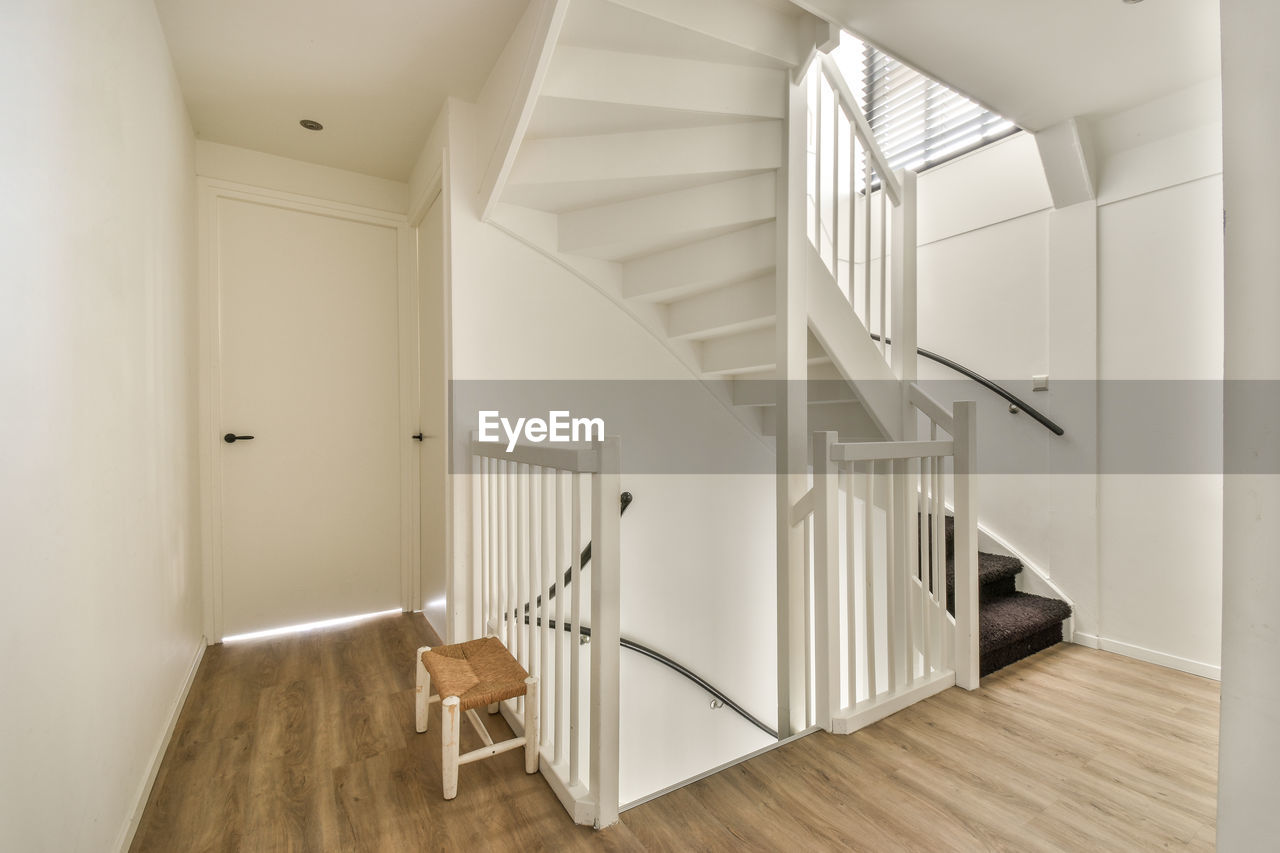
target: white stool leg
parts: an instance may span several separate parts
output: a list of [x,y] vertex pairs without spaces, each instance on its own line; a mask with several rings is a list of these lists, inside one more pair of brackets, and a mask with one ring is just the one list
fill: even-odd
[[459,762],[460,724],[461,720],[460,701],[455,695],[442,699],[442,746],[443,792],[444,799],[449,800],[456,797]]
[[422,663],[422,655],[431,649],[429,647],[423,647],[418,649],[416,656],[416,682],[415,713],[416,731],[422,733],[428,731],[429,721],[430,674]]
[[499,711],[500,707],[499,703],[494,703],[487,706],[487,713],[491,715],[496,715]]
[[526,772],[530,774],[537,773],[539,768],[540,721],[539,716],[539,688],[538,679],[534,677],[529,677],[525,679],[526,691],[524,709],[524,725]]

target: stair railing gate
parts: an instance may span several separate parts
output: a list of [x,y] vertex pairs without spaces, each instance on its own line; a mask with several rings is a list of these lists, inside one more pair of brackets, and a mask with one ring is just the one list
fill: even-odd
[[[487,635],[498,636],[530,674],[539,678],[540,770],[576,823],[605,827],[617,821],[619,810],[620,486],[618,437],[609,437],[585,447],[517,446],[510,452],[501,444],[471,440],[473,544],[472,604]],[[523,697],[502,702],[501,711],[517,735],[523,731]],[[565,566],[571,566],[572,580],[557,596],[550,591]],[[589,577],[582,573],[582,549],[590,540],[592,569]],[[578,630],[590,627],[590,643]]]
[[[929,440],[841,443],[834,432],[814,433],[812,608],[814,724],[834,733],[849,733],[957,683],[969,688],[977,684],[977,561],[973,482],[975,404],[958,402],[954,415],[934,422]],[[955,518],[955,618],[948,613],[945,523],[948,495],[952,496]],[[950,437],[938,438],[937,429],[947,427]]]

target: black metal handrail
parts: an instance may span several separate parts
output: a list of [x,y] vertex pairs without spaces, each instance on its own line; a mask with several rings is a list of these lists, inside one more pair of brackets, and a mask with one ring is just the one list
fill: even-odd
[[[779,733],[751,714],[722,691],[688,668],[660,652],[626,637],[620,637],[620,646],[648,657],[690,680],[726,707],[734,711],[760,730],[777,739]],[[579,626],[579,636],[591,638],[591,629],[587,626]],[[548,627],[552,630],[558,629],[555,619],[548,619]],[[572,633],[573,629],[571,624],[565,623],[564,631]],[[538,619],[533,622],[537,627],[541,627],[542,620]],[[530,618],[526,613],[524,620],[526,624],[530,624]]]
[[[590,540],[581,552],[579,565],[584,570],[591,560],[592,552],[592,545]],[[624,515],[633,500],[633,495],[628,491],[623,491],[620,497],[620,515]],[[572,565],[564,572],[563,585],[567,586],[571,581]],[[548,592],[548,598],[555,598],[557,590],[557,584],[553,582]],[[540,593],[535,600],[537,607],[542,605],[542,597]],[[526,603],[523,610],[526,614],[530,611],[531,603]]]
[[[998,384],[951,359],[923,348],[917,347],[918,354],[945,366],[963,375],[995,393],[1010,403],[1013,410],[1021,410],[1059,437],[1065,435],[1065,430],[1038,410]],[[874,332],[869,334],[874,341],[880,341],[882,337]],[[884,340],[886,345],[891,345],[891,341],[887,336]]]
[[[650,658],[693,682],[725,707],[731,709],[753,725],[774,738],[778,738],[778,732],[751,714],[722,691],[688,668],[658,651],[626,637],[620,637],[620,646]],[[581,570],[586,568],[591,559],[591,543],[588,542],[581,553],[579,566]],[[622,492],[620,500],[620,515],[624,514],[633,500],[632,492]],[[531,603],[525,603],[524,608],[524,623],[530,624]],[[567,587],[572,581],[572,566],[564,573],[563,586]],[[590,627],[579,625],[578,632],[580,636],[591,638]],[[554,582],[548,591],[548,599],[556,597],[557,586]],[[555,619],[548,619],[548,627],[552,630],[558,630]],[[572,625],[565,623],[564,631],[573,632]],[[535,601],[539,607],[543,601],[540,594]],[[542,619],[536,619],[534,625],[541,627]]]

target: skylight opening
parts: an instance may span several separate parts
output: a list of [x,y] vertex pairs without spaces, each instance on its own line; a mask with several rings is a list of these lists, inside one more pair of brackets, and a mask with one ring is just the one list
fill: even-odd
[[[844,32],[840,45],[832,55],[863,109],[879,146],[892,169],[904,168],[916,171],[931,168],[1010,135],[1020,129],[1009,120],[849,34]],[[873,178],[872,190],[879,186],[878,178]]]

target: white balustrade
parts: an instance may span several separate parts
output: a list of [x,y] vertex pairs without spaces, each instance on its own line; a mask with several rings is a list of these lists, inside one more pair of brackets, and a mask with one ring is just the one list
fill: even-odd
[[[814,700],[810,722],[835,733],[849,733],[952,685],[977,687],[977,558],[973,474],[976,407],[971,403],[957,403],[952,415],[913,385],[912,398],[931,421],[929,440],[841,443],[833,431],[814,434],[813,540],[809,602],[813,613],[808,635],[813,651],[810,675]],[[945,522],[950,494],[955,522],[955,616],[948,614]]]
[[[475,562],[471,590],[486,633],[499,638],[532,676],[539,678],[540,769],[576,822],[604,827],[616,822],[618,814],[619,638],[619,440],[608,437],[587,447],[516,446],[509,454],[504,445],[473,440],[470,446],[474,481],[473,535]],[[501,711],[517,733],[523,732],[523,697],[502,702]],[[590,578],[583,572],[582,551],[590,543]]]
[[906,338],[909,345],[899,357],[909,364],[894,367],[900,378],[914,379],[916,213],[914,173],[892,171],[866,121],[861,108],[832,58],[822,54],[819,61],[812,63],[804,87],[808,111],[807,237],[848,299],[861,322],[876,339],[887,362],[889,339]]

